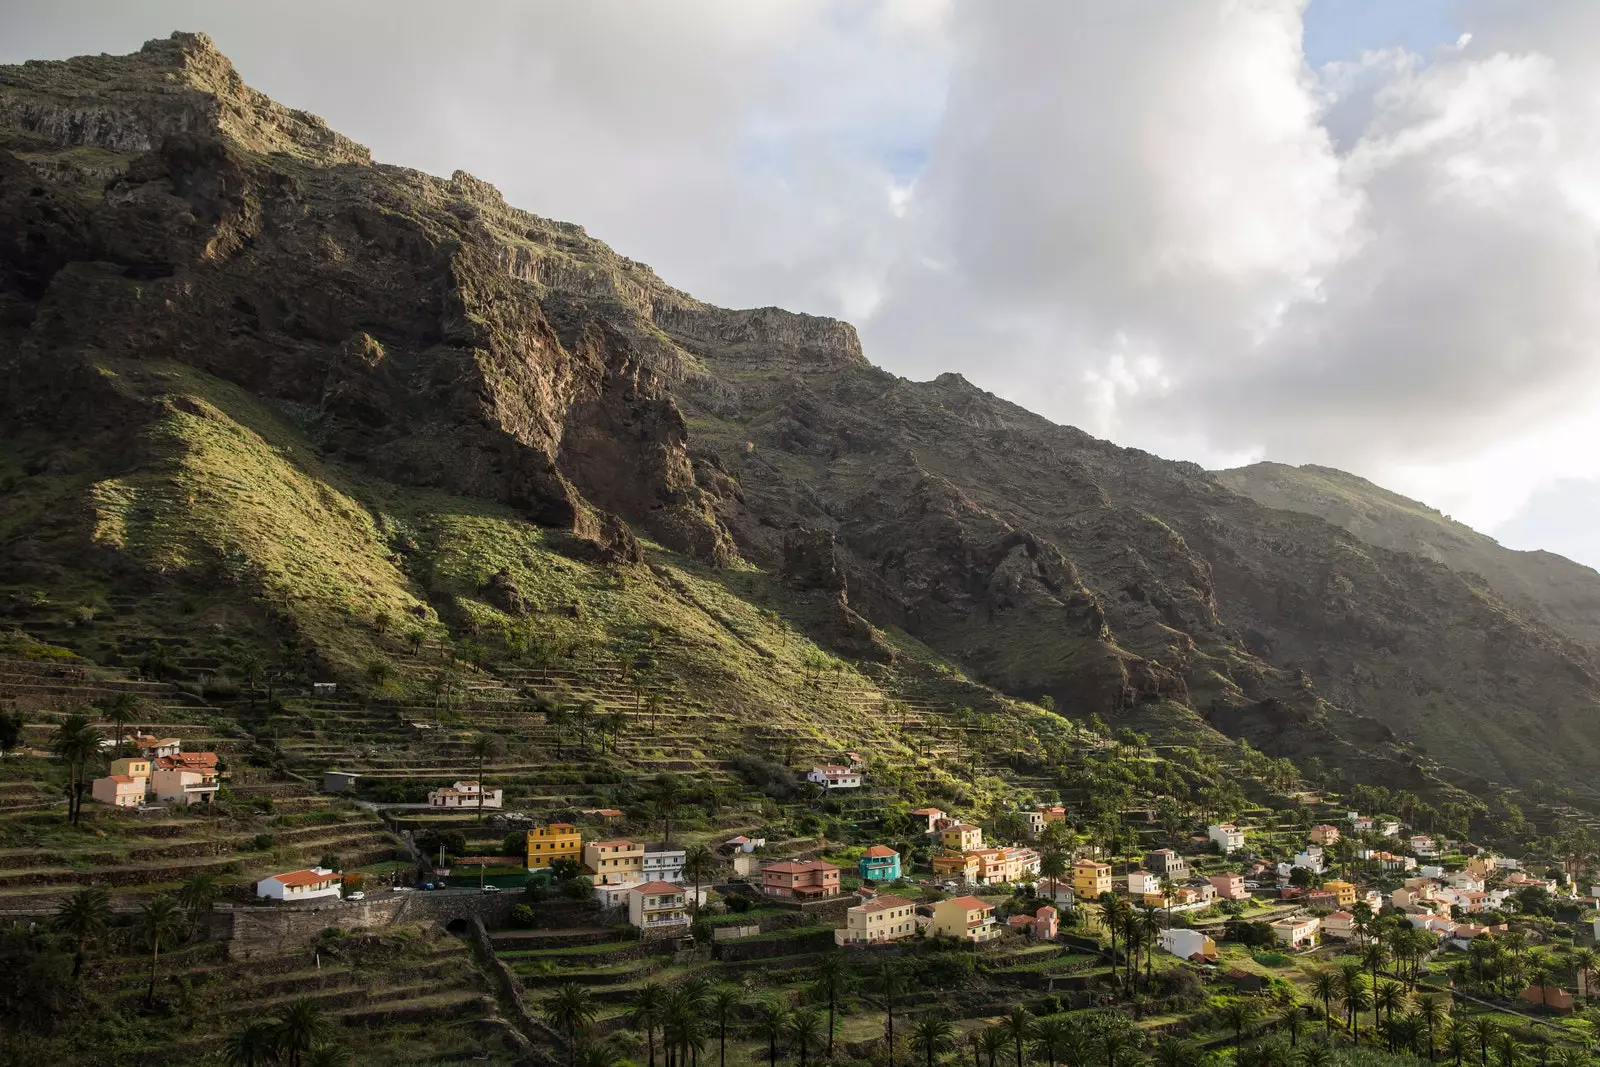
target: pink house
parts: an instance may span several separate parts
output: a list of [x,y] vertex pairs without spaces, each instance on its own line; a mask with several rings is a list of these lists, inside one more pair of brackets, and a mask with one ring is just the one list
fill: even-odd
[[1214,888],[1218,898],[1228,900],[1245,900],[1249,898],[1249,894],[1244,885],[1244,879],[1240,874],[1234,873],[1211,875],[1208,880]]
[[837,896],[840,892],[840,868],[823,860],[783,861],[762,868],[762,889],[767,895],[786,898],[816,898]]
[[1021,914],[1010,916],[1007,920],[1007,926],[1014,932],[1037,939],[1053,939],[1058,933],[1058,911],[1053,907],[1047,905],[1038,909],[1032,916]]

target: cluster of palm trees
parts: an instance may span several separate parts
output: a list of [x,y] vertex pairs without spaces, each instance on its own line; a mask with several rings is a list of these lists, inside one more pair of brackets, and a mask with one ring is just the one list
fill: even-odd
[[[133,917],[133,932],[150,950],[150,970],[145,999],[147,1005],[153,1003],[158,979],[161,953],[179,942],[202,913],[210,910],[216,899],[216,887],[212,876],[202,875],[192,879],[182,887],[176,897],[161,894],[142,902]],[[79,979],[89,950],[110,931],[114,917],[110,899],[105,890],[91,887],[77,891],[63,901],[50,921],[51,931],[67,939],[73,949],[74,961],[72,976]]]
[[[1135,1029],[1110,1016],[1099,1017],[1094,1025],[1056,1016],[1037,1018],[1019,1004],[997,1023],[967,1032],[975,1067],[1005,1067],[1008,1060],[1017,1067],[1029,1061],[1046,1063],[1049,1067],[1132,1067],[1142,1056],[1142,1037]],[[947,1040],[951,1032],[946,1018],[929,1014],[918,1019],[912,1026],[912,1046],[925,1054],[930,1067],[941,1048],[931,1043],[926,1031],[939,1029]],[[1171,1067],[1183,1067],[1175,1062]]]
[[1137,987],[1142,961],[1144,986],[1147,990],[1153,983],[1154,975],[1153,967],[1161,930],[1170,923],[1170,912],[1164,924],[1159,908],[1152,906],[1135,906],[1124,898],[1108,892],[1100,895],[1101,921],[1109,933],[1114,975],[1119,941],[1123,952],[1122,969],[1118,978],[1124,989],[1131,994]]
[[90,770],[102,757],[104,736],[87,716],[79,712],[73,712],[64,717],[52,738],[51,744],[52,752],[67,763],[69,775],[68,798],[68,821],[75,826],[80,822],[83,796],[88,787]]
[[290,1003],[278,1018],[251,1020],[230,1036],[224,1051],[229,1067],[265,1067],[270,1064],[282,1064],[286,1067],[346,1067],[351,1060],[344,1048],[331,1039],[332,1025],[313,998],[301,997]]
[[1515,930],[1499,938],[1474,940],[1469,949],[1468,958],[1453,965],[1452,977],[1460,984],[1477,987],[1480,991],[1512,998],[1531,985],[1547,990],[1553,985],[1557,972],[1570,970],[1575,977],[1582,975],[1592,984],[1600,972],[1600,956],[1595,949],[1586,946],[1539,954],[1532,952],[1525,936]]

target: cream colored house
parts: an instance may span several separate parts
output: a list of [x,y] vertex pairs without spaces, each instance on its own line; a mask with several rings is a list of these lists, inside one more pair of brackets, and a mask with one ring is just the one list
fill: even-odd
[[134,778],[127,775],[114,774],[106,777],[94,779],[91,786],[91,798],[97,802],[117,807],[138,807],[145,801],[148,778]]
[[898,896],[884,895],[848,909],[846,913],[846,927],[835,931],[836,945],[866,945],[887,943],[914,935],[916,927],[914,903]]
[[931,929],[933,934],[968,940],[977,943],[982,943],[1001,936],[1004,929],[996,923],[993,906],[976,897],[970,896],[960,896],[941,901],[935,905]]
[[644,844],[621,839],[588,842],[583,845],[582,859],[583,865],[592,876],[596,884],[618,885],[645,881],[643,874],[645,848]]
[[649,882],[634,886],[629,895],[629,919],[631,924],[643,931],[646,937],[679,936],[687,932],[691,921],[686,889],[682,886],[663,882]]

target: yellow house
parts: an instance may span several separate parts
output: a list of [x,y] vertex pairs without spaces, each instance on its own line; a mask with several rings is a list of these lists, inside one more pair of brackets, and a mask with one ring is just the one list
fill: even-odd
[[1092,899],[1112,890],[1112,869],[1110,865],[1087,859],[1079,859],[1073,864],[1072,887],[1075,895],[1079,900]]
[[1338,879],[1332,879],[1324,882],[1322,887],[1325,892],[1332,892],[1337,894],[1337,902],[1340,908],[1353,906],[1357,899],[1357,887],[1352,883]]
[[622,840],[587,842],[583,847],[583,865],[591,874],[596,885],[613,885],[645,881],[643,873],[645,844]]
[[582,860],[582,844],[581,833],[572,824],[554,823],[527,832],[527,866],[529,870],[547,869],[553,861],[568,860],[579,865]]
[[976,897],[970,896],[959,896],[935,904],[931,930],[933,934],[953,937],[981,943],[1002,935],[1004,928],[995,923],[993,906]]
[[975,850],[982,847],[982,831],[980,827],[963,823],[955,823],[941,830],[940,835],[941,843],[948,849],[959,851]]
[[931,866],[936,876],[948,878],[957,878],[969,881],[976,881],[979,873],[979,858],[975,853],[945,852],[931,858]]

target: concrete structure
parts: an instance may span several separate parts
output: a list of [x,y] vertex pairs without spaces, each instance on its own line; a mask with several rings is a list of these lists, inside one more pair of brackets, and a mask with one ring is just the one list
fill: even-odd
[[1341,835],[1339,828],[1330,824],[1322,824],[1312,828],[1310,835],[1311,842],[1322,847],[1330,847],[1340,839]]
[[325,792],[349,792],[357,788],[361,777],[358,773],[334,771],[324,771],[321,788]]
[[1430,835],[1414,835],[1409,840],[1410,848],[1415,855],[1422,858],[1433,858],[1439,856],[1442,850],[1437,841]]
[[1245,836],[1243,831],[1233,824],[1229,823],[1222,824],[1210,824],[1207,831],[1209,840],[1218,846],[1224,855],[1243,849],[1245,842]]
[[939,832],[941,844],[947,849],[964,852],[981,848],[983,844],[981,827],[959,822],[944,827]]
[[911,818],[924,820],[926,825],[926,832],[931,834],[937,831],[936,823],[946,818],[946,814],[940,809],[933,807],[922,807],[909,813]]
[[1197,931],[1191,929],[1176,927],[1159,931],[1159,943],[1163,950],[1181,959],[1205,962],[1214,962],[1217,957],[1217,947],[1213,939]]
[[567,823],[553,823],[527,832],[527,867],[531,870],[547,869],[554,861],[565,860],[581,865],[582,860],[582,837],[576,827]]
[[960,896],[938,902],[934,907],[931,931],[936,935],[953,937],[976,943],[983,943],[1002,935],[1004,929],[995,923],[993,906],[976,897],[970,896]]
[[1531,985],[1520,993],[1520,998],[1531,1004],[1541,1006],[1556,1014],[1567,1015],[1573,1013],[1574,1007],[1572,994],[1556,986],[1543,986]]
[[1072,889],[1078,899],[1093,899],[1103,893],[1112,891],[1112,868],[1108,865],[1084,858],[1074,862],[1072,872]]
[[858,862],[858,869],[861,879],[866,882],[894,881],[901,877],[901,857],[897,851],[884,845],[874,845],[867,849]]
[[1215,890],[1217,897],[1226,900],[1242,901],[1249,898],[1249,892],[1244,886],[1243,876],[1234,872],[1209,876],[1208,880]]
[[863,945],[882,944],[913,936],[916,928],[914,903],[904,898],[890,895],[884,895],[847,909],[845,927],[834,932],[837,945]]
[[788,899],[820,899],[839,895],[841,869],[833,864],[818,860],[784,861],[762,867],[762,891],[770,896]]
[[813,767],[806,775],[807,780],[822,787],[826,791],[860,788],[863,784],[863,777],[858,769],[833,765]]
[[979,879],[980,862],[976,852],[957,852],[947,851],[936,855],[931,859],[930,863],[936,877],[974,883]]
[[629,922],[643,931],[645,937],[680,936],[688,931],[691,919],[686,892],[682,886],[664,882],[646,882],[633,887],[629,894]]
[[1036,940],[1051,940],[1058,934],[1058,911],[1053,907],[1045,904],[1030,915],[1025,913],[1009,916],[1005,925],[1014,932]]
[[109,774],[137,778],[149,778],[153,769],[151,761],[142,757],[124,757],[110,761],[109,768]]
[[1351,940],[1356,936],[1355,919],[1351,913],[1344,911],[1335,911],[1323,919],[1321,928],[1325,935],[1345,940]]
[[1296,916],[1278,920],[1269,924],[1277,941],[1284,946],[1292,948],[1308,947],[1315,944],[1320,922],[1315,916]]
[[583,866],[597,885],[621,885],[653,881],[644,876],[644,862],[645,848],[643,844],[625,840],[617,839],[604,841],[588,842],[583,845],[582,856]]
[[264,878],[256,883],[256,895],[261,898],[292,902],[340,896],[342,875],[329,869],[317,867],[288,872]]
[[1340,879],[1328,879],[1323,884],[1322,889],[1335,895],[1337,908],[1347,908],[1352,906],[1357,902],[1358,894],[1358,889],[1353,883]]
[[134,808],[144,803],[148,778],[136,778],[126,775],[114,774],[109,776],[94,779],[91,784],[90,796],[94,801],[117,807]]
[[1163,848],[1147,853],[1144,859],[1144,866],[1155,873],[1164,876],[1170,881],[1180,881],[1188,878],[1190,872],[1186,859],[1171,848]]
[[1138,898],[1153,893],[1158,893],[1162,892],[1163,876],[1155,873],[1142,870],[1136,870],[1129,873],[1128,878],[1128,893],[1132,896]]
[[135,734],[132,739],[134,749],[146,757],[153,760],[159,757],[177,755],[181,750],[181,739],[173,737],[158,738],[152,735],[142,734]]
[[218,789],[217,773],[213,770],[197,770],[180,767],[168,767],[159,765],[154,768],[150,780],[150,790],[158,801],[186,806],[196,804],[211,804]]
[[430,806],[438,808],[497,809],[501,808],[503,791],[499,788],[483,789],[478,781],[459,781],[450,786],[427,793],[427,801]]
[[687,850],[668,843],[645,845],[642,860],[642,875],[645,881],[661,881],[681,884],[685,881],[683,873],[687,855]]

